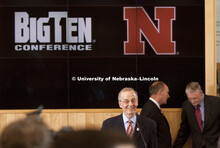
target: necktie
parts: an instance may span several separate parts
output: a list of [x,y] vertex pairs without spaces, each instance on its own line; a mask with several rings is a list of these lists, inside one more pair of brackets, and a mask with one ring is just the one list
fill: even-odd
[[128,121],[128,125],[129,124],[127,128],[127,134],[131,139],[133,132],[133,128],[131,122],[133,121]]
[[203,131],[203,129],[201,117],[200,105],[198,104],[196,107],[195,113],[198,124],[201,131],[202,133]]

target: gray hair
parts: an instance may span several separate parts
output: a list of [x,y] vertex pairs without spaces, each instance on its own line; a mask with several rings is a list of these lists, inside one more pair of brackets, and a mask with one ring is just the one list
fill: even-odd
[[126,87],[124,88],[119,92],[118,96],[118,100],[120,103],[121,99],[121,94],[124,92],[133,91],[137,98],[138,100],[138,97],[137,92],[132,88],[130,87]]
[[198,91],[202,91],[200,84],[197,82],[191,82],[187,84],[185,91],[186,92],[192,93],[198,90]]

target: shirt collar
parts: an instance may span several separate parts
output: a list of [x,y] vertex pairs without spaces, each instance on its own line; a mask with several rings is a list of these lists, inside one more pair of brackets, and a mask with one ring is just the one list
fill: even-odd
[[160,109],[161,109],[159,103],[157,101],[150,97],[149,99],[156,104],[156,106]]
[[[122,114],[123,118],[124,124],[128,122],[129,120],[125,115],[124,113]],[[134,123],[136,123],[136,113],[130,120]]]
[[204,94],[202,94],[202,98],[199,104],[202,108],[204,105]]
[[[200,107],[204,107],[204,94],[202,94],[202,98],[200,102],[199,101],[199,105]],[[197,108],[197,106],[194,107]]]

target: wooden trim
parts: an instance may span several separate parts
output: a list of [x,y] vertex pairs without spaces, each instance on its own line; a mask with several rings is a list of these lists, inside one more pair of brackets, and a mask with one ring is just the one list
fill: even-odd
[[[44,113],[104,113],[102,112],[109,113],[115,113],[122,112],[122,109],[45,109],[41,112]],[[11,114],[22,114],[20,113],[24,114],[29,113],[34,111],[36,111],[32,109],[28,110],[30,109],[26,110],[0,110],[0,114],[4,113]],[[181,108],[162,108],[162,111],[165,112],[180,112],[181,110]],[[141,110],[141,108],[139,108],[138,107],[137,112],[140,112]]]
[[216,62],[216,7],[215,0],[205,0],[205,87],[206,91],[205,93],[209,95],[216,95],[217,93],[217,89]]
[[[119,109],[53,109],[49,109],[43,110],[41,116],[43,120],[48,126],[50,129],[57,130],[65,126],[71,126],[76,130],[89,129],[93,129],[100,130],[102,126],[103,121],[106,119],[111,117],[116,116],[122,113],[122,109],[117,108]],[[170,130],[172,138],[173,143],[175,139],[181,122],[181,109],[179,108],[163,108],[162,110],[168,121],[170,126]],[[0,132],[8,125],[13,122],[26,117],[26,114],[36,110],[0,110]],[[189,139],[183,148],[190,148],[191,142]],[[139,114],[142,108],[138,108],[137,111]]]

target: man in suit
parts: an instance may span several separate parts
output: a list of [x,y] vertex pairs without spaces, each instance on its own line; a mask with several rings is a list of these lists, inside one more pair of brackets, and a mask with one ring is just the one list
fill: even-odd
[[150,119],[144,117],[137,114],[136,111],[138,104],[138,99],[137,92],[132,88],[123,88],[119,93],[118,98],[118,102],[121,109],[122,107],[123,113],[117,116],[108,119],[103,122],[102,129],[100,130],[115,130],[123,134],[127,134],[132,140],[138,148],[157,148],[157,147],[156,126],[154,121]]
[[204,95],[200,85],[198,82],[190,82],[186,87],[185,91],[188,98],[189,99],[185,101],[182,106],[182,122],[181,122],[179,131],[173,147],[176,148],[182,148],[187,139],[189,134],[191,133],[193,142],[192,147],[195,148],[216,148],[217,146],[218,137],[220,136],[220,98],[212,96]]
[[169,125],[166,118],[161,111],[161,105],[166,104],[169,97],[169,89],[167,85],[163,82],[159,81],[155,81],[149,88],[149,93],[150,97],[143,107],[141,113],[141,115],[151,119],[155,121],[156,122],[157,130],[157,142],[158,148],[170,148],[172,147],[172,143]]

